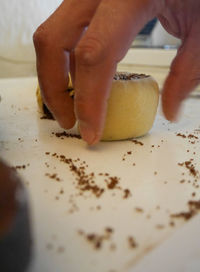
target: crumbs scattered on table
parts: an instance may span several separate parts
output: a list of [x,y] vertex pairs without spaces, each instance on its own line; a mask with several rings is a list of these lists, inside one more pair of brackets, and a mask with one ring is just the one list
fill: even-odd
[[113,247],[112,236],[114,232],[114,229],[110,227],[106,227],[103,232],[102,234],[94,233],[94,232],[86,234],[83,230],[79,230],[78,233],[78,234],[82,236],[92,245],[94,249],[100,250],[105,242],[110,242],[110,248],[111,250],[115,249]]
[[187,204],[188,206],[188,211],[184,211],[174,214],[169,215],[173,218],[182,218],[187,221],[188,220],[190,219],[200,211],[200,200],[198,201],[190,200],[190,202],[189,200]]
[[[197,143],[194,141],[199,139],[199,138],[193,134],[185,135],[187,134],[177,133],[176,136],[181,137],[185,139],[186,139],[186,138],[190,140],[188,142],[192,144],[193,144]],[[189,152],[188,149],[187,152]]]
[[193,159],[180,163],[177,164],[180,166],[184,166],[189,170],[190,174],[194,176],[195,177],[197,177],[199,175],[198,171],[197,171],[192,163]]
[[17,170],[25,169],[27,169],[25,168],[30,166],[29,162],[28,164],[24,165],[26,164],[21,165],[17,165],[10,168]]
[[[87,169],[88,167],[87,163],[84,161],[80,161],[80,159],[79,158],[74,160],[70,158],[66,158],[65,155],[59,155],[56,153],[45,152],[46,155],[49,155],[58,159],[59,159],[59,161],[67,164],[72,174],[75,176],[76,180],[76,187],[79,191],[79,195],[83,195],[84,192],[89,192],[91,193],[98,198],[104,193],[106,188],[97,184],[96,181],[96,175],[97,175],[101,176],[104,180],[104,184],[106,184],[107,188],[107,189],[112,190],[116,189],[121,190],[125,193],[124,194],[123,198],[127,198],[131,196],[131,193],[129,189],[124,189],[119,186],[119,184],[120,178],[116,176],[112,176],[108,173],[100,173],[96,174],[93,172],[88,173]],[[46,174],[46,175],[53,179],[60,181],[56,173],[52,174]]]
[[61,180],[58,176],[58,174],[56,173],[51,174],[49,173],[45,173],[45,176],[49,177],[49,178],[54,180],[58,182],[62,181]]

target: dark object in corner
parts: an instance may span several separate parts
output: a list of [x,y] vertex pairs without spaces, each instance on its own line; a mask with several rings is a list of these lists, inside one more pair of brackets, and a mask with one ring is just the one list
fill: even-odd
[[27,193],[20,180],[15,170],[12,169],[0,160],[0,271],[5,272],[24,272],[27,268],[30,260],[31,252],[31,242],[30,227],[29,214],[27,200]]

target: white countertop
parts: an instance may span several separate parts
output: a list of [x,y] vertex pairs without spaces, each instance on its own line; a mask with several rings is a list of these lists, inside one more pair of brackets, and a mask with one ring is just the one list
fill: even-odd
[[[144,145],[136,144],[130,141],[125,141],[101,143],[90,149],[82,140],[75,138],[58,138],[51,132],[62,132],[55,121],[41,120],[37,110],[35,91],[37,83],[36,78],[0,79],[0,147],[1,157],[13,166],[27,165],[25,169],[18,169],[29,192],[34,242],[34,257],[29,271],[34,272],[40,271],[44,272],[65,271],[75,272],[84,271],[110,272],[141,271],[160,271],[160,265],[167,254],[170,258],[171,248],[176,248],[178,236],[187,229],[189,240],[195,243],[200,216],[196,216],[188,222],[180,218],[171,218],[171,214],[189,210],[187,204],[188,200],[200,200],[199,188],[195,188],[193,184],[198,185],[200,181],[198,172],[196,181],[187,168],[178,164],[192,159],[196,170],[200,171],[199,159],[200,147],[200,113],[199,100],[192,98],[187,100],[180,122],[175,124],[171,124],[165,120],[159,110],[154,126],[148,135],[139,139]],[[53,153],[77,160],[73,163],[78,167],[84,160],[89,167],[85,169],[88,174],[94,172],[94,183],[105,189],[104,193],[98,198],[88,191],[80,195],[80,191],[77,187],[76,177],[70,171],[68,165],[60,161]],[[109,173],[109,176],[116,176],[120,178],[119,183],[121,189],[108,190],[105,181],[106,177],[100,176],[99,173]],[[184,255],[183,265],[193,256],[194,260],[198,260],[200,247],[187,243],[192,250]],[[93,233],[98,236],[104,237],[101,248],[95,249],[92,242],[87,240],[85,236]],[[178,254],[173,254],[176,264],[172,265],[165,262],[166,271],[198,271],[196,270],[173,270],[178,264]],[[131,235],[136,240],[137,247],[131,248],[128,239]],[[126,199],[122,198],[127,187],[132,195]],[[105,228],[112,228],[113,232],[106,239]],[[61,181],[49,178],[49,174],[57,174]],[[199,263],[194,261],[191,267],[199,267]],[[195,135],[198,139],[188,138],[189,134]],[[188,137],[184,138],[175,134],[182,133]],[[80,229],[85,235],[79,234]],[[174,226],[170,225],[173,220]],[[166,246],[165,242],[171,244]],[[179,182],[184,179],[184,183]]]

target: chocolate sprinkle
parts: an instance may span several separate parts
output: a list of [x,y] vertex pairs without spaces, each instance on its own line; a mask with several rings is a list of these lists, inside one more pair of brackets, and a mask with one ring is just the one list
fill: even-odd
[[128,241],[130,248],[132,248],[133,249],[138,247],[138,245],[135,240],[132,236],[130,236],[128,237]]
[[62,137],[70,138],[74,138],[81,139],[81,136],[76,134],[68,133],[65,131],[61,132],[55,132],[57,133],[53,132],[52,133],[52,134],[59,138]]

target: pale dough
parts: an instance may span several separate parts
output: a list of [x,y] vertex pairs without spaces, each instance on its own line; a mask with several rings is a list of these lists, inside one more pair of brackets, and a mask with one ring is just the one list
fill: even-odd
[[154,79],[150,76],[140,75],[136,75],[132,74],[132,79],[131,74],[125,73],[125,77],[131,78],[127,80],[125,79],[121,79],[113,80],[110,96],[108,100],[107,114],[103,134],[101,140],[107,141],[114,140],[119,140],[142,136],[146,134],[151,128],[153,124],[157,110],[158,103],[159,97],[159,89],[158,85]]

